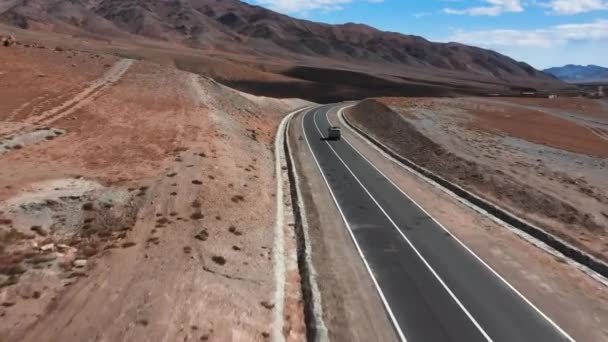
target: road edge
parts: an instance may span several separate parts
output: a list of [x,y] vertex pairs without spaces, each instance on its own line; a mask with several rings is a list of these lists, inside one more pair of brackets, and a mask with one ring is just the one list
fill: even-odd
[[[290,119],[286,131],[285,148],[287,157],[289,179],[290,178],[293,208],[296,215],[296,232],[298,233],[300,270],[302,277],[302,284],[305,303],[305,316],[308,330],[310,333],[307,340],[318,342],[325,342],[329,341],[328,330],[323,319],[322,298],[317,282],[318,273],[317,273],[312,260],[312,246],[309,231],[308,220],[306,214],[306,209],[300,185],[300,178],[294,163],[294,158],[290,141],[288,137],[291,121]],[[309,110],[310,108],[300,111],[302,112]]]
[[[323,321],[322,309],[320,295],[316,281],[316,275],[310,254],[310,242],[308,238],[308,227],[306,219],[301,212],[305,212],[297,181],[297,175],[293,167],[291,151],[289,147],[288,130],[292,118],[299,113],[307,110],[315,106],[307,106],[293,111],[284,117],[278,127],[274,142],[275,162],[275,174],[277,183],[276,196],[276,218],[274,228],[273,259],[275,278],[274,315],[273,321],[272,340],[278,342],[297,340],[302,340],[302,336],[292,329],[294,325],[304,325],[305,334],[304,339],[308,341],[322,342],[329,341],[326,327]],[[303,322],[294,322],[297,318],[285,313],[288,302],[303,310]]]
[[353,107],[355,104],[339,108],[337,115],[342,124],[369,143],[375,148],[405,169],[433,186],[440,189],[468,207],[500,224],[535,246],[555,256],[563,257],[572,265],[603,285],[608,287],[608,264],[603,262],[553,235],[500,207],[472,193],[402,156],[348,120],[344,112],[348,108]]

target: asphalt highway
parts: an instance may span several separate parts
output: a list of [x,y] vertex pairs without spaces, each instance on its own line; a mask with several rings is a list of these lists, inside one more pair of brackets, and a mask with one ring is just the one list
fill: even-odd
[[402,341],[554,341],[573,340],[567,334],[430,216],[377,169],[345,139],[338,141],[325,141],[329,124],[327,112],[342,105],[327,105],[302,112],[304,138],[302,142],[312,153],[319,170],[366,266],[398,335]]

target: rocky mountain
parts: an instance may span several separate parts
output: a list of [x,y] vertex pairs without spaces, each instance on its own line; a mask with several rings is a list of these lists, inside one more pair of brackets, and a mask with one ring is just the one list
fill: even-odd
[[586,66],[569,64],[562,67],[555,67],[543,70],[546,72],[553,75],[563,81],[571,83],[585,83],[608,82],[608,68],[595,65],[588,65]]
[[[506,89],[521,86],[544,88],[561,88],[563,83],[523,62],[519,62],[493,51],[456,43],[435,43],[417,36],[381,31],[365,25],[355,24],[332,25],[297,19],[236,0],[4,0],[5,4],[0,7],[0,22],[22,28],[130,40],[144,39],[232,55],[255,56],[261,64],[290,63],[295,67],[307,67],[355,71],[391,79],[390,82],[439,84],[478,90],[488,87]],[[303,69],[290,70],[290,77]],[[308,74],[298,78],[314,77]]]

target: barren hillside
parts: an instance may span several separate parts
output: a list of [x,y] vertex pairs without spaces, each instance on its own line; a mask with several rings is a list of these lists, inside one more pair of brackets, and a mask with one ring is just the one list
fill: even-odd
[[[382,31],[360,24],[329,25],[296,19],[235,0],[27,0],[17,0],[5,7],[0,15],[0,22],[23,29],[59,33],[108,41],[122,41],[146,45],[154,44],[175,47],[195,48],[209,54],[223,55],[243,61],[254,68],[293,78],[288,84],[265,80],[232,80],[231,85],[261,94],[276,91],[283,97],[307,90],[312,93],[321,93],[321,89],[310,90],[311,84],[302,85],[292,80],[303,80],[324,85],[326,94],[331,94],[335,99],[365,97],[366,92],[377,91],[370,95],[407,95],[468,93],[515,92],[522,87],[532,87],[546,89],[561,89],[567,86],[553,77],[535,69],[528,65],[492,51],[455,43],[432,43],[420,37]],[[366,84],[370,77],[374,80],[374,87]],[[415,92],[421,85],[423,92]]]
[[[62,49],[58,50],[32,46],[15,46],[3,49],[0,58],[0,310],[0,333],[5,341],[73,340],[74,336],[103,340],[141,341],[143,335],[152,340],[266,340],[271,332],[275,282],[272,270],[274,206],[274,160],[271,147],[278,122],[285,113],[306,103],[298,100],[280,100],[251,96],[222,86],[207,78],[151,63]],[[302,333],[301,328],[292,324],[293,336]]]

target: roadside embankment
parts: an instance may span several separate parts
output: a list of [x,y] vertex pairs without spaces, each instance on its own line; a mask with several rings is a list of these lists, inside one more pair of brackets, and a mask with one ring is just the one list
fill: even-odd
[[[559,197],[545,189],[537,183],[530,183],[528,177],[517,177],[517,172],[528,173],[532,170],[548,174],[548,170],[542,169],[530,168],[519,160],[511,168],[520,167],[513,173],[503,168],[500,159],[514,158],[511,149],[508,156],[502,156],[498,153],[492,156],[494,164],[488,162],[478,155],[492,153],[488,147],[471,139],[463,143],[449,143],[451,137],[443,139],[454,131],[443,131],[443,138],[438,132],[443,128],[450,127],[444,122],[437,124],[436,135],[427,133],[431,130],[426,128],[434,123],[425,116],[432,111],[447,116],[442,107],[430,101],[419,107],[419,111],[398,112],[381,100],[372,99],[363,101],[346,111],[346,118],[357,128],[363,131],[399,156],[424,169],[432,176],[438,175],[442,180],[437,182],[460,195],[465,196],[469,192],[481,198],[487,205],[484,209],[513,225],[525,230],[530,234],[571,257],[579,249],[584,252],[577,256],[580,262],[592,268],[593,260],[587,255],[591,255],[598,259],[606,260],[606,245],[598,242],[606,237],[606,229],[601,218],[591,214],[575,204],[577,198]],[[563,245],[564,241],[575,248],[567,251],[556,245]],[[471,132],[464,132],[462,136],[453,137],[455,139],[471,138]],[[604,200],[597,189],[593,188],[589,192],[597,195],[598,200]],[[505,143],[500,149],[506,150],[510,147]],[[588,240],[589,235],[595,236],[597,240]],[[529,231],[534,227],[542,227],[537,231]],[[533,223],[528,227],[522,227],[528,222]],[[519,157],[523,158],[521,151],[517,151]],[[547,176],[552,179],[557,176],[552,174]],[[564,179],[569,175],[560,175]],[[451,183],[457,185],[451,189]],[[469,133],[468,137],[463,135]]]

